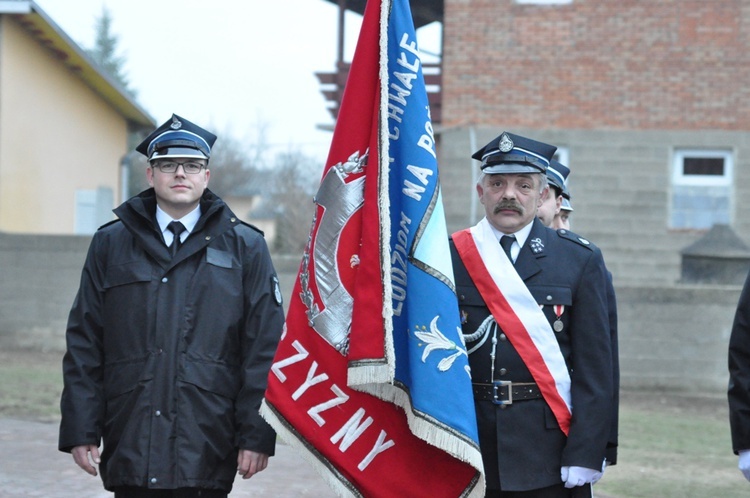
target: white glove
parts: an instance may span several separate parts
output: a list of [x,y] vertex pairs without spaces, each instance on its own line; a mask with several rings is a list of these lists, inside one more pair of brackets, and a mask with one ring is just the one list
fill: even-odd
[[738,467],[748,481],[750,481],[750,450],[740,450],[739,453],[739,462]]
[[593,484],[599,480],[602,476],[602,472],[600,471],[583,467],[573,466],[563,466],[561,469],[561,479],[565,484],[565,488],[571,488],[589,483]]

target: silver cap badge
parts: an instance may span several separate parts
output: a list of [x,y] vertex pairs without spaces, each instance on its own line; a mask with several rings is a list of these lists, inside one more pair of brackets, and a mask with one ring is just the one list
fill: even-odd
[[506,153],[512,150],[514,146],[514,143],[506,133],[502,134],[498,147],[501,152]]

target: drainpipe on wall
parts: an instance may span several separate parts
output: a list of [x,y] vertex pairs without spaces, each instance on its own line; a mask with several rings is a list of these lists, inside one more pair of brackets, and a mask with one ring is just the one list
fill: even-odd
[[469,152],[467,155],[470,159],[471,183],[470,187],[469,198],[471,201],[470,207],[469,226],[474,226],[479,221],[477,218],[477,211],[478,209],[476,195],[476,184],[478,177],[477,171],[471,158],[472,154],[477,150],[476,141],[476,133],[475,128],[472,124],[469,128]]

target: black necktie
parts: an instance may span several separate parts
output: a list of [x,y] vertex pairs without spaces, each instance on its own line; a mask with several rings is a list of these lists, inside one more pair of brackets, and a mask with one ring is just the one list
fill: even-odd
[[174,239],[171,245],[171,254],[173,258],[176,254],[178,250],[181,245],[181,241],[180,234],[187,229],[185,227],[181,222],[177,221],[173,221],[169,223],[168,228],[174,235]]
[[511,247],[514,241],[516,240],[514,235],[503,235],[500,239],[500,243],[502,247],[508,258],[513,265],[514,262],[511,256]]

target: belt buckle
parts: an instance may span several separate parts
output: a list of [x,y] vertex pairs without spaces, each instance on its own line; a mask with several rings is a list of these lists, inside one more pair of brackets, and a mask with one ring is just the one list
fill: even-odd
[[[504,381],[493,381],[493,398],[492,402],[497,405],[509,405],[513,404],[512,393],[512,381]],[[501,399],[498,395],[498,389],[503,386],[507,386],[507,399]]]

